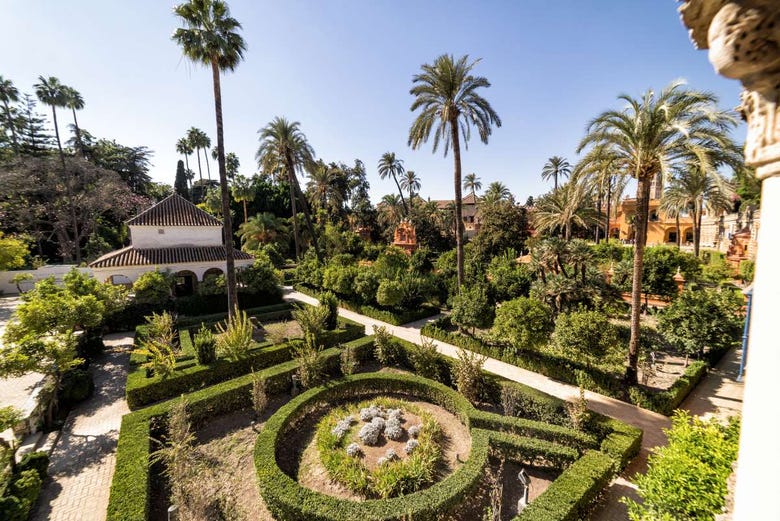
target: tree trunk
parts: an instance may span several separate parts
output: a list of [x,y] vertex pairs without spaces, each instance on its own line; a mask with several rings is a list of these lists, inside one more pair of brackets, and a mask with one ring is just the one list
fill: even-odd
[[639,349],[643,263],[647,231],[647,223],[649,206],[650,186],[649,180],[654,177],[650,175],[640,175],[637,187],[637,207],[635,232],[634,259],[632,281],[631,304],[631,320],[630,325],[631,333],[627,360],[628,364],[626,371],[625,380],[628,385],[637,385],[637,372]]
[[462,210],[462,184],[461,177],[462,175],[458,124],[457,120],[452,120],[450,124],[452,131],[452,140],[454,168],[455,201],[456,239],[457,273],[457,288],[459,294],[464,281],[464,256]]
[[565,228],[564,237],[566,242],[569,242],[571,238],[571,221],[567,221]]
[[234,259],[234,250],[232,224],[230,209],[230,199],[226,173],[223,131],[223,122],[221,94],[220,72],[216,60],[212,60],[212,70],[217,133],[217,143],[218,161],[223,218],[224,242],[226,258],[226,279],[228,303],[228,316],[229,320],[233,319],[238,310],[237,287]]
[[4,101],[4,105],[6,114],[7,123],[11,131],[13,148],[16,155],[20,154],[19,153],[19,149],[18,142],[15,129],[15,125],[12,118],[8,101]]
[[81,137],[80,129],[78,123],[75,108],[72,108],[72,112],[74,121],[74,125],[76,137],[76,141],[79,149],[79,153],[86,158],[84,151],[83,144]]
[[203,186],[202,179],[202,171],[200,157],[200,148],[196,146],[196,153],[198,165],[199,173],[199,179],[201,182],[201,187]]
[[[600,237],[600,226],[598,223],[598,219],[596,219],[595,232],[595,243],[599,245]],[[601,215],[602,205],[602,196],[600,191],[597,200],[597,215]]]
[[605,237],[607,242],[611,239],[610,228],[610,214],[611,206],[612,184],[612,179],[610,175],[608,184],[606,206],[605,231]]
[[700,204],[697,203],[696,207],[697,206],[695,214],[693,217],[693,228],[694,250],[694,254],[698,259],[700,250],[701,230],[701,224],[703,209]]
[[65,156],[61,145],[61,141],[58,129],[58,123],[56,113],[56,107],[52,105],[53,120],[55,129],[55,134],[60,158],[63,171],[63,179],[66,189],[73,228],[74,240],[74,248],[76,265],[81,263],[81,253],[79,241],[79,229],[74,200],[71,179],[67,174],[66,169]]
[[404,215],[408,217],[409,211],[409,209],[406,202],[404,198],[403,191],[401,188],[396,176],[394,172],[393,171],[392,175],[395,182],[401,198],[402,204],[404,208]]
[[185,163],[186,171],[185,173],[188,186],[189,190],[189,197],[191,201],[193,199],[192,195],[192,183],[190,179],[190,170],[188,164],[188,154],[184,154],[185,159]]
[[306,224],[312,238],[312,241],[317,258],[321,263],[323,260],[319,247],[317,239],[317,235],[313,225],[310,212],[307,201],[302,191],[298,182],[297,177],[293,176],[293,181],[295,190],[300,198]]
[[208,158],[209,154],[208,153],[208,149],[204,147],[204,159],[207,166],[207,176],[209,181],[211,181],[210,172],[210,162]]
[[556,171],[553,175],[554,181],[554,191],[557,191],[558,186],[557,179],[557,173]]
[[675,218],[676,230],[677,235],[676,240],[678,252],[681,248],[682,241],[681,234],[681,228],[680,224],[679,213],[678,213]]
[[243,203],[244,219],[244,223],[246,224],[248,220],[247,206],[247,202],[245,199],[241,202]]
[[286,160],[286,168],[288,172],[288,180],[290,191],[290,196],[293,228],[294,240],[296,256],[296,260],[300,260],[301,256],[300,239],[297,218],[296,198],[295,194],[294,173],[292,159],[288,152]]

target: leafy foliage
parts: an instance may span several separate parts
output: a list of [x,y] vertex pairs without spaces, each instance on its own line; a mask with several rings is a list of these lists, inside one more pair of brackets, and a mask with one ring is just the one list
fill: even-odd
[[495,315],[495,307],[489,300],[485,285],[473,285],[462,288],[460,293],[453,298],[453,305],[451,317],[452,323],[464,328],[487,328],[491,326]]
[[458,352],[458,357],[454,365],[453,370],[454,378],[458,391],[466,397],[471,403],[476,403],[481,397],[483,385],[483,373],[482,369],[487,357],[459,347]]
[[194,345],[198,364],[205,365],[213,363],[216,359],[216,339],[212,331],[203,324],[194,337]]
[[2,231],[0,231],[0,271],[12,270],[24,267],[26,263],[26,258],[29,254],[29,249],[26,241],[22,237],[8,236],[4,237]]
[[498,340],[507,342],[517,349],[536,349],[547,343],[553,330],[552,311],[547,305],[535,299],[525,297],[521,297],[504,303],[496,310],[496,317],[490,334]]
[[420,344],[411,344],[408,349],[407,354],[409,361],[414,369],[415,373],[423,377],[438,381],[441,377],[440,364],[440,356],[438,353],[435,342],[429,338],[421,337]]
[[584,362],[589,366],[598,364],[600,360],[618,345],[618,333],[616,328],[602,312],[582,310],[576,312],[560,314],[555,321],[555,328],[552,338],[554,346],[573,359]]
[[164,307],[169,303],[172,297],[174,277],[169,273],[156,270],[141,274],[133,284],[132,291],[135,296],[135,302],[139,304],[148,304],[155,307]]
[[229,319],[226,326],[221,323],[217,323],[217,352],[231,361],[236,361],[246,357],[252,344],[252,336],[254,327],[246,312],[236,309],[232,318]]

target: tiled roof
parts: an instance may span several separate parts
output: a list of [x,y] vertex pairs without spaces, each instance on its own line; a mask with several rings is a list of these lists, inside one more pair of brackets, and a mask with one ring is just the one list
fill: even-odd
[[[91,268],[123,267],[128,266],[169,265],[184,263],[225,262],[225,248],[221,246],[181,247],[146,249],[137,249],[130,246],[107,254],[90,263]],[[234,249],[234,259],[239,260],[250,260],[253,258],[250,254]]]
[[213,216],[202,210],[176,193],[175,193],[128,221],[127,225],[146,226],[222,226],[222,222]]

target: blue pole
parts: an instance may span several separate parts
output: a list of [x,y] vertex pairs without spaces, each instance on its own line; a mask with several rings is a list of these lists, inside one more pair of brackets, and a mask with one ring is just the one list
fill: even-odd
[[736,381],[741,382],[743,377],[746,358],[748,353],[748,349],[749,327],[751,314],[752,294],[752,287],[745,293],[747,297],[747,302],[745,322],[742,339],[742,353],[739,370]]

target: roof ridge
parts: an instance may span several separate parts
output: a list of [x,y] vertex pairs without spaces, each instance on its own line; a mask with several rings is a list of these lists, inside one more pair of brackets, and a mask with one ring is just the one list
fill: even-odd
[[175,192],[140,213],[125,222],[129,225],[144,226],[222,226],[223,222],[200,208]]

